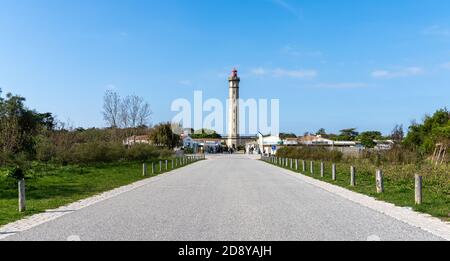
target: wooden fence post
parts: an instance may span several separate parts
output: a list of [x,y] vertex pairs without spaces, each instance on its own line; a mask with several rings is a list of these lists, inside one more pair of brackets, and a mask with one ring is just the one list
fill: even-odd
[[355,186],[356,184],[356,170],[354,166],[351,166],[350,173],[350,184],[351,186]]
[[165,169],[167,172],[168,168],[168,160],[165,160]]
[[297,172],[299,169],[299,161],[300,160],[296,159],[295,168]]
[[376,173],[376,187],[377,193],[383,193],[384,191],[384,185],[383,174],[382,170],[377,170]]
[[422,181],[422,176],[421,176],[417,174],[415,176],[415,204],[419,205],[422,204],[423,195],[422,194],[422,185],[423,179]]
[[22,179],[18,181],[18,196],[19,212],[24,212],[26,209],[26,204],[25,187],[25,179]]
[[306,173],[306,161],[304,160],[302,160],[302,170],[305,175]]
[[159,164],[159,172],[162,172],[162,162],[160,159]]
[[313,176],[314,172],[314,163],[312,160],[310,163],[310,172]]
[[293,169],[293,159],[290,159],[290,169]]
[[142,170],[143,176],[145,176],[147,175],[147,164],[145,163],[143,163],[143,168],[142,166],[143,172]]
[[334,162],[332,165],[332,180],[335,181],[336,181],[336,165]]
[[321,176],[323,179],[324,175],[324,162],[321,162],[320,166],[321,170]]

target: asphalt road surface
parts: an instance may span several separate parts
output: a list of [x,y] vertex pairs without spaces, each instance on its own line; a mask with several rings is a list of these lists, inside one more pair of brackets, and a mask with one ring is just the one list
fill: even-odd
[[91,240],[215,240],[250,241],[269,240],[273,241],[286,240],[441,240],[432,234],[340,197],[307,183],[290,175],[284,174],[277,167],[240,155],[222,155],[191,165],[175,173],[166,175],[159,180],[115,197],[77,211],[7,238],[7,240],[66,240],[70,239]]

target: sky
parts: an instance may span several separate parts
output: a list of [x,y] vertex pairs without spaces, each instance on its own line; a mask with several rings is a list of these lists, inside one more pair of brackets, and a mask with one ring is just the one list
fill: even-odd
[[21,95],[27,99],[27,106],[42,112],[53,112],[59,120],[83,127],[103,127],[102,98],[106,90],[114,90],[123,96],[135,94],[144,97],[151,105],[153,111],[152,122],[170,121],[176,113],[170,110],[171,102],[179,98],[193,99],[194,90],[202,90],[205,98],[227,99],[228,91],[227,77],[234,66],[238,69],[241,79],[241,98],[280,99],[280,131],[301,134],[324,128],[329,132],[337,132],[342,129],[353,127],[360,131],[379,130],[388,135],[396,124],[407,126],[414,120],[421,121],[425,115],[450,105],[450,0],[319,0],[315,1],[275,0],[129,0],[125,1],[97,0],[0,0],[0,87],[3,91]]

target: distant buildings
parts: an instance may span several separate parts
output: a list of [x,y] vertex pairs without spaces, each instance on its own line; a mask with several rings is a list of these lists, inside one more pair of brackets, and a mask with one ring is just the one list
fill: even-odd
[[378,150],[389,150],[393,148],[395,144],[396,143],[392,140],[374,140],[374,141],[376,144],[375,148]]
[[247,153],[253,152],[255,155],[255,153],[262,154],[269,154],[273,155],[276,154],[277,149],[281,146],[283,142],[282,141],[279,137],[280,136],[266,135],[261,134],[263,133],[258,133],[257,138],[258,139],[253,142],[248,142],[246,146],[246,149]]
[[141,135],[139,136],[132,136],[127,138],[123,141],[123,145],[127,146],[131,146],[137,144],[151,144],[150,139],[148,135]]

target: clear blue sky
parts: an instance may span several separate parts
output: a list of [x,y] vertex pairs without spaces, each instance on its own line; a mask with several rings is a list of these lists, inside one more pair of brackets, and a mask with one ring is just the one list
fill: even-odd
[[450,105],[450,0],[330,0],[326,1],[262,0],[231,1],[227,0],[142,0],[122,1],[100,0],[0,0],[0,85],[3,90],[27,97],[29,107],[55,113],[61,121],[69,119],[78,127],[104,126],[101,111],[103,93],[110,87],[123,95],[137,94],[146,98],[152,105],[154,123],[170,120],[174,115],[170,110],[170,104],[174,99],[182,97],[192,99],[193,90],[203,90],[206,97],[226,98],[227,92],[227,75],[235,65],[241,73],[241,98],[279,98],[281,107],[281,130],[302,134],[306,131],[315,131],[321,127],[334,132],[347,127],[357,127],[360,131],[376,129],[388,133],[397,122],[408,126],[412,119],[422,120],[424,114]]

